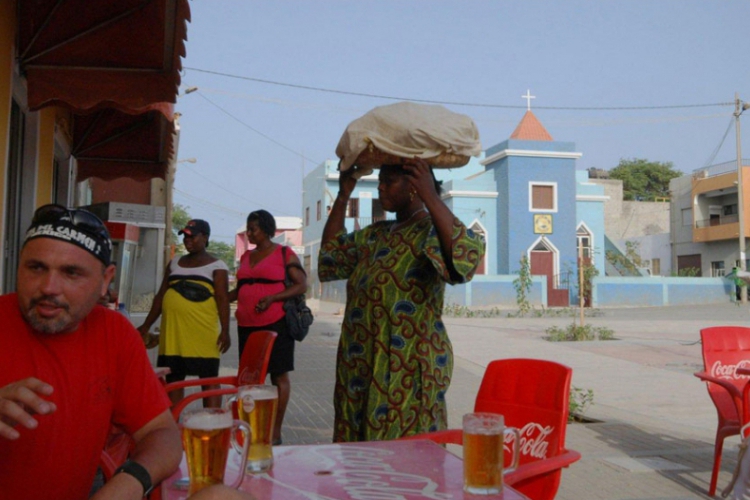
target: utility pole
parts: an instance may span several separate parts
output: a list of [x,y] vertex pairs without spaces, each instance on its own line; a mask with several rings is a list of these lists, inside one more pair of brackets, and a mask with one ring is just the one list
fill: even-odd
[[[735,95],[735,110],[734,114],[735,118],[737,161],[737,177],[738,199],[739,247],[739,268],[742,272],[746,270],[746,251],[745,228],[745,217],[743,177],[743,170],[741,152],[741,135],[740,116],[744,110],[750,107],[748,104],[743,104],[739,97],[738,92]],[[742,304],[747,303],[748,294],[746,285],[740,288],[740,299]]]

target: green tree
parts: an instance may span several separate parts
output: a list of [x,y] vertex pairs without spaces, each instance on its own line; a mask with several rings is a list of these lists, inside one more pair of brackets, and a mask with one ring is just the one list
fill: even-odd
[[617,167],[609,171],[609,178],[623,180],[623,194],[625,200],[654,201],[655,198],[661,197],[669,198],[669,183],[671,179],[682,176],[681,172],[674,170],[672,162],[654,162],[643,159],[622,159]]
[[207,251],[219,259],[225,262],[232,274],[235,270],[235,247],[226,243],[219,241],[210,241]]
[[517,294],[516,300],[517,300],[518,309],[517,316],[522,317],[531,311],[533,307],[529,301],[528,298],[533,284],[530,272],[530,264],[526,255],[522,255],[520,262],[520,267],[517,278],[512,281]]
[[175,246],[181,244],[181,238],[178,234],[178,231],[185,227],[188,221],[193,219],[187,211],[189,207],[178,204],[174,204],[172,214],[172,242]]

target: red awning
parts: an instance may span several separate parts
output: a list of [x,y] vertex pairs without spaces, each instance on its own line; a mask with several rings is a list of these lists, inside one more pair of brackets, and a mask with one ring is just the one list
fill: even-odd
[[130,112],[139,111],[155,103],[168,102],[174,103],[180,81],[181,57],[185,55],[185,40],[190,13],[188,0],[25,0],[18,2],[19,18],[19,62],[28,84],[28,104],[33,111],[50,105],[61,105],[80,111],[111,107]]
[[92,177],[111,180],[121,177],[126,177],[138,180],[146,180],[157,177],[165,178],[169,159],[172,154],[174,123],[166,116],[172,116],[173,104],[163,103],[150,107],[147,111],[136,114],[129,114],[112,108],[99,110],[88,114],[75,114],[73,126],[73,146],[72,155],[76,157],[78,166],[77,182]]

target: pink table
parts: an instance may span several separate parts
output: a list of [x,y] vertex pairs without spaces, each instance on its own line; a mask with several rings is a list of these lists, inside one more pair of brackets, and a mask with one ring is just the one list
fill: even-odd
[[[259,500],[281,500],[382,499],[387,498],[447,500],[452,499],[479,499],[529,500],[524,496],[506,485],[503,495],[489,496],[477,496],[464,493],[462,489],[463,461],[432,441],[406,440],[339,444],[274,447],[274,467],[267,473],[247,475],[239,489],[250,493]],[[187,492],[172,487],[175,480],[187,474],[184,458],[180,471],[162,483],[162,500],[181,500],[187,498]],[[232,458],[227,480],[237,478],[238,460]]]

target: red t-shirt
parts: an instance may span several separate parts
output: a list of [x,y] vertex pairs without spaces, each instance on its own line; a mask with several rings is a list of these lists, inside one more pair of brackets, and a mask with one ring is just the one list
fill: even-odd
[[36,416],[39,426],[32,430],[17,425],[21,437],[13,442],[0,437],[0,497],[9,499],[70,500],[87,500],[96,471],[100,455],[112,424],[118,424],[131,435],[169,407],[169,401],[149,362],[142,340],[135,329],[123,315],[97,305],[75,332],[60,334],[45,334],[34,332],[21,316],[16,293],[0,297],[0,315],[3,319],[0,329],[0,387],[32,376],[52,385],[55,391],[48,399],[56,404],[58,410],[52,414]]
[[[276,294],[284,290],[285,266],[282,251],[282,245],[277,245],[273,252],[255,265],[251,266],[249,262],[250,250],[242,255],[237,273],[237,281],[249,278],[259,278],[280,281],[276,283],[257,283],[240,286],[238,294],[236,317],[239,326],[264,326],[272,324],[284,317],[283,301],[273,302],[264,312],[256,312],[255,308],[259,300],[266,296]],[[291,248],[287,247],[286,258],[288,262],[295,254]]]

